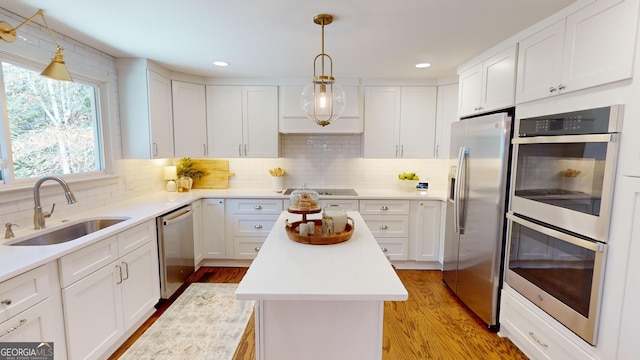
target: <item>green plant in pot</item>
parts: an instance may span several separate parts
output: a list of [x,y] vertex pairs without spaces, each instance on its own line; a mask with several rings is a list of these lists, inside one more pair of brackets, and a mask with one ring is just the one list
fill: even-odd
[[193,185],[193,182],[203,177],[207,173],[200,169],[199,169],[194,166],[194,161],[190,158],[181,158],[178,162],[176,167],[178,179],[177,184],[177,190],[180,192],[185,192],[190,190]]

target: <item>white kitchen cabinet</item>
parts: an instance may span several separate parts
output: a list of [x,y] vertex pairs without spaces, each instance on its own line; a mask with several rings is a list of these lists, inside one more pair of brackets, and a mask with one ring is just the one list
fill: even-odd
[[172,80],[173,117],[174,155],[176,157],[206,157],[207,153],[206,98],[204,85],[180,81]]
[[169,158],[174,156],[172,98],[171,82],[169,78],[160,74],[165,70],[145,59],[117,59],[116,64],[118,72],[118,87],[123,155],[126,158],[146,159]]
[[459,88],[458,84],[449,84],[447,85],[438,86],[437,91],[437,101],[435,151],[435,157],[441,159],[449,159],[451,125],[453,122],[458,121],[458,94]]
[[70,359],[94,359],[103,358],[106,352],[120,341],[124,341],[123,337],[127,331],[137,326],[156,310],[154,306],[160,298],[157,248],[155,226],[155,221],[151,220],[60,258],[59,265],[61,273],[62,293],[64,308],[64,321],[67,334],[67,346]]
[[203,257],[206,259],[220,259],[227,258],[226,243],[225,220],[225,199],[202,199],[202,234],[204,246],[204,252]]
[[194,247],[194,263],[196,272],[200,266],[200,264],[204,258],[204,248],[203,225],[203,209],[202,204],[203,200],[199,200],[192,203],[191,204],[193,212],[193,225]]
[[361,97],[358,86],[343,86],[345,93],[346,101],[344,110],[340,117],[327,126],[318,126],[315,121],[308,119],[305,113],[301,106],[301,95],[304,85],[299,86],[284,86],[280,88],[280,107],[281,111],[280,116],[279,133],[327,134],[354,134],[363,132],[362,105]]
[[384,200],[360,200],[360,212],[368,227],[387,257],[391,260],[407,260],[408,256],[410,200]]
[[260,158],[271,158],[278,157],[279,147],[278,118],[278,90],[276,86],[206,86],[207,108],[207,133],[209,156],[229,158],[245,157]]
[[638,2],[626,0],[599,0],[562,20],[521,41],[519,45],[516,97],[516,102],[521,103],[621,80],[632,78],[638,7]]
[[434,158],[436,124],[437,87],[366,87],[365,92],[365,120],[364,143],[364,157],[369,158]]
[[264,241],[273,227],[276,221],[283,210],[283,201],[272,199],[231,199],[226,201],[225,212],[225,219],[227,232],[227,244],[233,245],[233,259],[253,259],[257,254]]
[[419,201],[415,200],[411,202],[411,231],[410,240],[412,248],[410,252],[411,256],[411,260],[438,262],[440,261],[440,252],[441,244],[443,240],[441,231],[443,223],[442,215],[444,203],[440,201]]
[[63,319],[63,311],[59,289],[58,271],[56,262],[52,262],[24,273],[0,283],[0,297],[2,301],[0,305],[0,342],[45,342],[54,343],[54,359],[66,359],[67,355]]
[[476,65],[460,73],[459,74],[459,105],[458,112],[460,117],[467,116],[513,106],[514,102],[516,73],[516,47],[515,45],[504,50]]

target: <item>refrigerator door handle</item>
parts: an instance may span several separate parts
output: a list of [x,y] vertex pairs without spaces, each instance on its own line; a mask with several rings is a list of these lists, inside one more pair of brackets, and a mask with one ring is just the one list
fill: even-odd
[[461,219],[460,212],[461,196],[460,191],[462,187],[461,184],[463,182],[462,175],[462,169],[464,164],[464,160],[467,147],[460,147],[459,149],[458,160],[457,164],[454,191],[454,224],[455,232],[459,234],[463,231],[461,227]]

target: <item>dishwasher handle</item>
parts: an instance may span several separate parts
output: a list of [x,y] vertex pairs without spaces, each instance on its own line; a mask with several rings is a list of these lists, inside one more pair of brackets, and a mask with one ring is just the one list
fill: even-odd
[[166,226],[175,223],[179,222],[191,216],[193,211],[191,206],[190,205],[180,209],[184,211],[182,211],[177,212],[173,214],[172,213],[172,217],[165,219],[163,219],[163,225]]

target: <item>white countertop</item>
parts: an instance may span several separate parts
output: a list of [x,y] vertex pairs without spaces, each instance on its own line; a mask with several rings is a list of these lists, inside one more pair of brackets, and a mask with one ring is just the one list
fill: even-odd
[[[334,301],[347,301],[351,300],[366,301],[407,301],[408,293],[362,218],[358,212],[347,212],[355,221],[354,232],[351,239],[341,243],[329,245],[313,245],[297,243],[288,238],[285,228],[285,218],[291,222],[300,220],[302,216],[283,212],[274,226],[238,287],[235,298],[245,300],[286,300],[303,301],[307,300]],[[317,215],[309,215],[308,219],[320,217]]]
[[[98,207],[91,211],[71,216],[61,217],[54,216],[46,220],[47,230],[35,230],[26,227],[14,228],[16,237],[11,239],[0,239],[0,282],[47,263],[79,249],[180,207],[202,198],[212,197],[221,198],[261,198],[286,199],[290,197],[270,190],[260,189],[247,189],[234,188],[230,189],[196,189],[186,193],[177,193],[159,192],[106,206]],[[29,237],[37,232],[45,232],[54,230],[74,221],[97,217],[128,217],[129,219],[107,228],[66,243],[42,246],[9,246],[5,244],[16,242]],[[358,197],[334,197],[332,198],[374,199],[439,200],[444,201],[446,195],[438,193],[405,192],[388,190],[372,190],[356,189]]]

